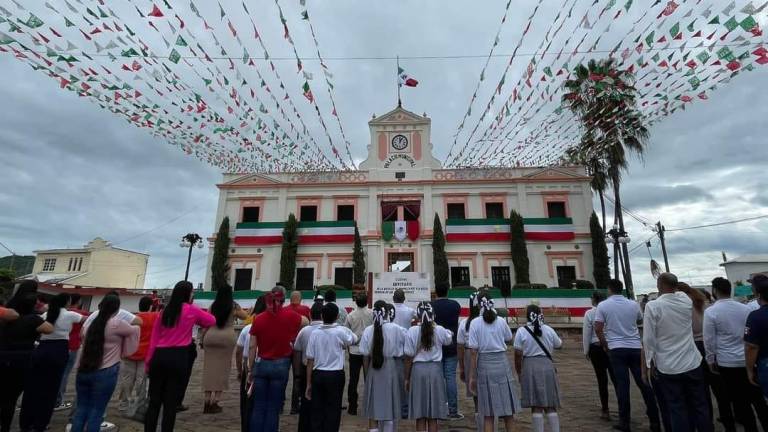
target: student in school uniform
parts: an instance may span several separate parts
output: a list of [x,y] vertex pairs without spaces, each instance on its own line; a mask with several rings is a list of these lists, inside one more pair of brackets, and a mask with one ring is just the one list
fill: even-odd
[[472,363],[471,350],[466,347],[468,340],[469,330],[472,320],[479,316],[479,310],[477,297],[479,293],[475,292],[469,296],[469,313],[468,317],[461,319],[459,323],[456,340],[457,342],[457,352],[459,364],[459,377],[465,383],[467,396],[473,399],[475,423],[478,431],[482,431],[484,422],[477,409],[477,398],[472,392],[470,388],[469,374]]
[[323,306],[322,313],[323,325],[316,328],[310,336],[306,351],[307,365],[307,387],[305,393],[306,399],[312,400],[312,432],[337,432],[340,426],[341,416],[341,406],[345,380],[344,365],[346,348],[358,341],[355,335],[349,328],[336,324],[340,310],[335,303],[327,303]]
[[515,357],[515,368],[520,378],[522,394],[522,407],[532,409],[532,432],[544,432],[544,414],[546,414],[548,424],[551,432],[560,432],[560,425],[557,410],[560,406],[559,386],[556,372],[551,354],[553,349],[559,349],[562,345],[562,341],[551,327],[544,324],[541,309],[536,305],[529,305],[526,310],[528,320],[527,324],[517,330],[514,341]]
[[473,393],[477,398],[478,412],[483,418],[485,432],[490,432],[494,430],[494,418],[499,417],[503,419],[507,432],[513,432],[513,415],[520,411],[519,402],[516,392],[516,383],[506,355],[507,343],[513,342],[513,335],[506,321],[497,317],[493,301],[486,292],[477,295],[482,319],[473,319],[470,325],[468,341],[465,346],[472,351],[472,363],[469,371],[470,387]]
[[598,305],[607,298],[601,291],[594,291],[591,296],[591,300],[593,307],[585,313],[583,320],[582,333],[582,340],[583,352],[586,357],[592,364],[598,384],[598,391],[601,404],[601,419],[608,421],[611,420],[608,402],[609,397],[608,382],[609,377],[612,384],[615,380],[608,355],[601,345],[598,337],[594,329],[594,320]]
[[363,416],[368,418],[369,432],[393,432],[401,415],[400,387],[404,385],[398,378],[396,363],[396,357],[402,355],[406,334],[403,328],[392,322],[395,315],[394,306],[380,300],[374,304],[373,315],[373,324],[364,329],[358,347],[367,371],[365,381],[362,409]]
[[[307,364],[306,352],[311,333],[323,324],[322,316],[323,302],[315,302],[310,310],[310,314],[311,320],[309,325],[301,329],[297,336],[293,346],[293,370],[305,369]],[[301,393],[301,400],[299,406],[299,411],[298,432],[310,432],[312,428],[311,416],[312,412],[312,401],[306,398],[306,388],[307,384],[305,371],[300,373],[295,371],[295,376],[299,377],[298,387]]]
[[405,383],[406,389],[409,393],[409,419],[416,419],[416,432],[427,431],[434,432],[438,430],[438,419],[446,419],[448,415],[447,399],[445,383],[442,372],[442,347],[452,344],[452,333],[448,330],[434,322],[434,313],[431,302],[419,302],[417,310],[419,325],[410,328],[406,334],[404,352],[406,357],[405,372]]
[[[412,326],[412,322],[416,317],[416,311],[405,304],[406,297],[404,291],[398,287],[393,294],[393,304],[395,312],[395,316],[392,322],[407,330]],[[408,395],[403,384],[402,389],[401,398],[402,409],[401,414],[402,419],[408,418]],[[404,366],[405,357],[402,355],[396,359],[396,363],[399,380],[404,383],[405,379]]]
[[[242,329],[236,341],[235,356],[237,375],[240,385],[239,384],[241,427],[241,432],[247,432],[248,430],[250,408],[250,401],[248,395],[248,368],[250,363],[248,362],[251,323],[247,323]],[[265,296],[261,296],[257,300],[251,311],[251,316],[246,321],[252,321],[253,318],[266,310]]]

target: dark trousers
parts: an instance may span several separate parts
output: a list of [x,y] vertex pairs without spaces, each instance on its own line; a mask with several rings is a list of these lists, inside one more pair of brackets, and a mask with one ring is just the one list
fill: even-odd
[[735,423],[732,406],[732,401],[728,394],[727,390],[721,375],[712,372],[706,363],[706,355],[704,345],[702,341],[696,341],[695,344],[702,357],[702,365],[704,368],[705,382],[709,388],[706,394],[707,402],[712,418],[714,415],[714,407],[712,401],[713,394],[717,404],[720,421],[728,432],[735,431]]
[[307,382],[306,379],[306,373],[299,376],[299,389],[301,393],[301,399],[299,416],[298,427],[298,432],[311,432],[312,428],[312,400],[306,399],[305,395]]
[[156,432],[159,416],[162,408],[162,423],[161,428],[162,432],[172,432],[174,428],[177,409],[179,401],[183,400],[184,386],[186,382],[187,367],[189,363],[190,350],[188,346],[182,347],[169,347],[156,349],[150,363],[149,372],[149,403],[145,420],[145,432]]
[[733,403],[736,420],[743,425],[745,432],[757,432],[758,430],[754,414],[752,410],[756,413],[761,426],[764,431],[768,431],[768,407],[759,387],[754,386],[749,383],[745,367],[730,368],[726,367],[719,367],[718,369],[724,382],[729,383],[726,387],[730,399]]
[[242,373],[241,375],[239,388],[240,392],[240,405],[241,427],[241,432],[248,432],[248,423],[250,415],[250,399],[247,393],[248,390],[247,385],[248,377],[248,373]]
[[620,426],[628,428],[631,420],[630,383],[630,373],[640,391],[646,406],[646,413],[652,425],[660,425],[659,412],[653,390],[642,381],[641,362],[641,350],[630,348],[618,348],[610,350],[608,354],[615,378],[614,382],[619,410]]
[[25,379],[29,372],[29,360],[33,351],[6,351],[0,353],[0,432],[9,432],[10,430],[18,398],[21,394],[24,388]]
[[602,411],[608,411],[608,380],[610,376],[611,382],[615,384],[615,379],[611,365],[607,353],[605,352],[600,344],[592,344],[589,348],[589,357],[595,373],[598,384],[598,388],[601,404]]
[[292,390],[291,395],[291,412],[295,413],[299,411],[301,400],[302,400],[301,395],[299,392],[299,382],[301,378],[301,374],[306,373],[303,369],[298,375],[291,367],[291,372],[293,380]]
[[179,396],[178,405],[179,406],[183,405],[183,403],[188,385],[191,378],[192,372],[197,355],[197,351],[195,342],[193,341],[188,347],[187,363],[187,368],[184,372],[182,387],[182,390]]
[[340,426],[341,416],[341,406],[343,394],[345,377],[343,370],[335,371],[330,371],[314,370],[312,374],[312,425],[311,432],[338,432]]
[[43,340],[33,352],[31,357],[29,366],[34,372],[29,374],[25,383],[19,420],[19,426],[22,431],[45,431],[51,419],[56,402],[61,381],[69,357],[68,340]]
[[358,393],[357,389],[361,370],[363,366],[363,355],[349,354],[349,373],[350,375],[347,390],[348,406],[350,410],[357,410],[358,404]]
[[695,369],[684,373],[670,375],[656,372],[654,381],[664,396],[664,407],[669,420],[669,432],[687,432],[691,431],[706,432],[713,432],[714,428],[706,401],[706,387],[703,369],[701,365]]

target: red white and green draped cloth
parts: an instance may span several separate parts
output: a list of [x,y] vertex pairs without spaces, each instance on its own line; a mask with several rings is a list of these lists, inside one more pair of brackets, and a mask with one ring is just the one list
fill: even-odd
[[414,220],[412,221],[391,221],[382,223],[382,239],[385,241],[391,241],[393,238],[398,241],[403,241],[407,238],[414,242],[419,236],[419,232],[420,228],[418,220]]
[[[354,241],[355,221],[314,221],[312,222],[300,222],[297,231],[299,244],[351,243]],[[282,234],[285,222],[247,222],[237,224],[234,244],[243,246],[280,244],[282,240]]]
[[[477,242],[510,241],[510,224],[509,219],[447,219],[446,224],[446,241],[451,242]],[[525,239],[533,241],[568,241],[576,238],[571,218],[524,218],[524,225]]]

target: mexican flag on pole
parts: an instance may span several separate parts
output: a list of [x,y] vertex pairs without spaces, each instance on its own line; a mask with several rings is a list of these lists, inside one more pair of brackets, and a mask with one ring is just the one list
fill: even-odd
[[404,85],[410,87],[415,87],[418,85],[418,81],[406,73],[402,68],[398,67],[398,75],[399,81],[398,81],[400,88]]
[[391,241],[393,238],[398,241],[403,241],[407,238],[414,242],[419,236],[419,221],[389,221],[382,223],[382,238],[386,241]]

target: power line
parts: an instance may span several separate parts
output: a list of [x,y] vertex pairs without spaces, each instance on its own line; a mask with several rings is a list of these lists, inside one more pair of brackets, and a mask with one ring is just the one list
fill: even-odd
[[[633,212],[622,204],[621,208],[624,213],[642,224],[646,226],[654,225],[646,219]],[[615,205],[615,201],[608,195],[604,195],[605,199],[609,201],[610,203]]]
[[762,216],[757,216],[739,219],[721,222],[709,224],[679,228],[667,229],[667,232],[688,230],[718,226],[733,224],[749,221],[757,220],[765,218],[768,218],[768,215],[760,215]]

